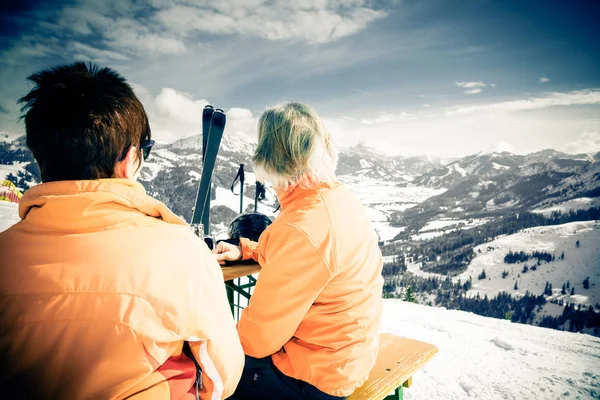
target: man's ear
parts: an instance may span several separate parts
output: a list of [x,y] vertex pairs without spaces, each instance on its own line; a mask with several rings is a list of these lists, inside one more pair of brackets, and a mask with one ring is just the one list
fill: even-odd
[[139,167],[138,162],[137,148],[135,146],[131,146],[127,152],[123,160],[117,162],[115,169],[115,178],[121,178],[134,179],[134,177],[138,171]]

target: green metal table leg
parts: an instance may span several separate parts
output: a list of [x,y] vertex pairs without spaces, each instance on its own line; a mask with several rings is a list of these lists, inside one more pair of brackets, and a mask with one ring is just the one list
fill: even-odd
[[233,280],[230,280],[225,282],[226,286],[226,291],[231,310],[232,314],[235,319],[234,304],[235,306],[234,297],[234,291],[231,286],[233,285]]
[[395,389],[394,394],[386,396],[384,400],[403,400],[403,385],[402,385]]

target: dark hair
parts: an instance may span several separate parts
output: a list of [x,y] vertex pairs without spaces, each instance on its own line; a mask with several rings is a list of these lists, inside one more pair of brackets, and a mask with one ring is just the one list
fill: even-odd
[[40,167],[42,181],[81,180],[108,178],[114,177],[115,166],[120,156],[132,146],[138,148],[138,160],[142,160],[140,142],[144,139],[150,139],[151,134],[147,115],[141,103],[126,80],[115,71],[108,68],[101,68],[91,63],[76,62],[72,64],[59,66],[32,74],[28,79],[35,84],[32,90],[18,101],[23,104],[22,112],[28,111],[19,118],[25,119],[26,141]]

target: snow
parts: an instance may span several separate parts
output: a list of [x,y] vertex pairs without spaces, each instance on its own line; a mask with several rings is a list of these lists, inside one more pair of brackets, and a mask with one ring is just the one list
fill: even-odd
[[582,210],[586,210],[593,207],[600,207],[600,198],[581,197],[573,199],[551,206],[543,208],[534,209],[532,212],[541,214],[545,215],[549,215],[553,212],[557,211],[559,212],[566,213],[571,210],[575,211]]
[[[538,296],[543,293],[547,281],[553,285],[553,294],[551,298],[577,304],[594,305],[600,301],[600,227],[596,221],[583,221],[551,226],[536,227],[523,230],[511,235],[501,236],[490,242],[475,247],[476,256],[465,271],[452,279],[456,282],[459,278],[463,283],[472,276],[472,288],[468,294],[472,296],[479,292],[481,297],[487,294],[490,299],[502,291],[515,295],[524,295],[527,291]],[[526,252],[545,251],[555,255],[556,260],[550,263],[542,262],[535,272],[530,269],[527,273],[522,273],[523,265],[533,266],[537,260],[514,264],[504,264],[504,256],[511,250],[515,252],[522,251]],[[409,272],[424,277],[436,277],[444,279],[444,275],[428,273],[421,270],[421,262],[406,265]],[[562,284],[568,281],[575,290],[575,295],[560,295]],[[589,276],[590,280],[590,289],[583,289],[583,280]],[[487,279],[481,280],[476,279],[485,268]],[[505,269],[510,274],[503,280],[502,273]],[[559,257],[564,250],[565,259],[560,261]],[[576,240],[580,240],[580,248],[576,247]],[[517,281],[518,290],[514,290],[514,282]],[[441,234],[444,232],[431,232],[431,234]],[[555,311],[562,313],[562,308]]]
[[[443,219],[430,221],[420,229],[418,234],[412,236],[411,239],[417,241],[427,240],[447,234],[459,228],[462,229],[471,229],[489,222],[490,218],[473,219],[471,220],[457,219],[441,218]],[[444,228],[453,227],[450,229],[444,229]]]
[[[475,248],[476,256],[466,271],[458,276],[463,282],[473,276],[472,294],[479,292],[481,296],[487,295],[492,298],[501,291],[516,294],[524,295],[526,291],[538,295],[543,293],[546,281],[553,285],[553,298],[575,304],[593,305],[600,301],[600,229],[600,225],[593,221],[584,221],[552,226],[530,228],[511,235],[504,236]],[[537,250],[548,252],[555,255],[557,259],[550,263],[543,263],[534,271],[530,270],[526,273],[521,273],[525,264],[530,267],[535,264],[534,259],[524,263],[506,264],[502,261],[508,250],[530,252]],[[575,296],[560,294],[562,284],[568,281],[575,290]],[[475,278],[485,269],[488,279],[479,281]],[[583,280],[590,276],[590,289],[583,289]],[[501,274],[506,269],[509,273],[506,279],[502,279]],[[563,250],[565,254],[565,260],[558,259]],[[514,290],[515,279],[518,284],[518,290]],[[580,240],[580,248],[576,247],[576,240]],[[487,251],[488,247],[494,250]]]
[[11,172],[14,176],[17,176],[18,172],[24,169],[24,167],[29,163],[27,162],[13,162],[15,163],[9,165],[5,164],[0,164],[0,180],[4,180]]
[[463,168],[457,163],[456,164],[452,164],[451,167],[463,177],[464,177],[467,175],[467,171]]
[[428,240],[437,237],[441,236],[452,231],[453,230],[449,230],[445,231],[436,231],[426,232],[411,236],[411,240],[416,241]]
[[505,170],[510,169],[510,167],[505,165],[503,165],[493,162],[492,165],[494,169],[501,170]]
[[366,160],[362,159],[360,159],[359,162],[361,166],[361,168],[370,168],[374,165],[372,164]]
[[429,198],[443,193],[447,189],[433,189],[426,187],[412,186],[414,187],[402,187],[396,186],[394,182],[363,177],[345,175],[338,178],[348,185],[353,192],[361,201],[365,207],[377,233],[382,241],[388,241],[392,240],[401,232],[406,228],[392,227],[389,222],[391,214],[398,211],[402,211],[415,206]]
[[400,233],[404,231],[407,227],[393,227],[389,226],[389,223],[385,222],[384,223],[380,222],[375,222],[373,223],[375,231],[378,233],[381,242],[382,241],[387,242],[392,240]]
[[388,299],[383,302],[382,331],[434,344],[440,349],[439,353],[413,376],[413,385],[403,393],[406,400],[455,399],[480,399],[484,400],[507,399],[527,400],[568,398],[577,399],[599,398],[600,394],[600,375],[598,369],[600,354],[600,342],[594,336],[560,331],[513,323],[509,321],[483,317],[467,312],[430,307]]
[[430,221],[422,228],[418,231],[420,232],[424,232],[428,231],[441,229],[450,226],[458,225],[459,224],[465,224],[468,222],[465,220],[439,219],[441,220],[436,220]]
[[18,214],[18,205],[19,204],[5,201],[0,201],[0,232],[6,229],[16,223],[20,221]]

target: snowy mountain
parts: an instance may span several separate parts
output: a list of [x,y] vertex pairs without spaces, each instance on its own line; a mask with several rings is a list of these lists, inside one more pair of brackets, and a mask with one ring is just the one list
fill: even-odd
[[410,182],[416,177],[442,166],[442,160],[439,158],[424,156],[405,157],[399,156],[386,156],[362,143],[344,150],[340,154],[337,170],[338,175],[350,175],[355,177],[376,179],[400,183]]
[[410,185],[441,189],[446,188],[441,194],[427,199],[417,207],[392,213],[391,218],[393,225],[412,227],[418,230],[429,221],[444,219],[469,219],[489,216],[496,217],[512,213],[544,208],[570,201],[579,198],[597,198],[600,194],[600,164],[596,160],[597,155],[570,155],[552,150],[546,150],[525,156],[503,153],[476,154],[451,163],[414,179]]
[[437,188],[443,187],[450,188],[470,179],[474,176],[481,180],[492,178],[507,174],[526,176],[538,174],[545,172],[559,172],[566,173],[577,172],[579,168],[583,167],[595,161],[595,155],[583,154],[573,155],[556,151],[551,149],[525,155],[518,155],[505,152],[480,153],[468,156],[431,171],[415,179],[412,184]]
[[[340,154],[337,172],[341,179],[363,195],[359,195],[374,217],[374,221],[382,223],[380,234],[386,238],[396,236],[389,231],[389,213],[395,210],[402,209],[416,205],[432,195],[440,193],[440,190],[425,188],[408,188],[396,186],[410,181],[415,177],[441,165],[440,160],[432,157],[411,157],[407,158],[386,156],[362,144],[343,150]],[[201,135],[196,135],[159,148],[143,167],[141,180],[151,194],[165,202],[177,213],[189,220],[201,172]],[[239,199],[227,192],[240,164],[245,163],[247,174],[245,209],[253,205],[255,176],[252,172],[251,158],[256,144],[238,136],[224,136],[221,145],[214,174],[214,190],[211,217],[214,225],[219,225],[221,230],[239,211]],[[259,211],[274,215],[275,203],[275,194],[271,190]]]

